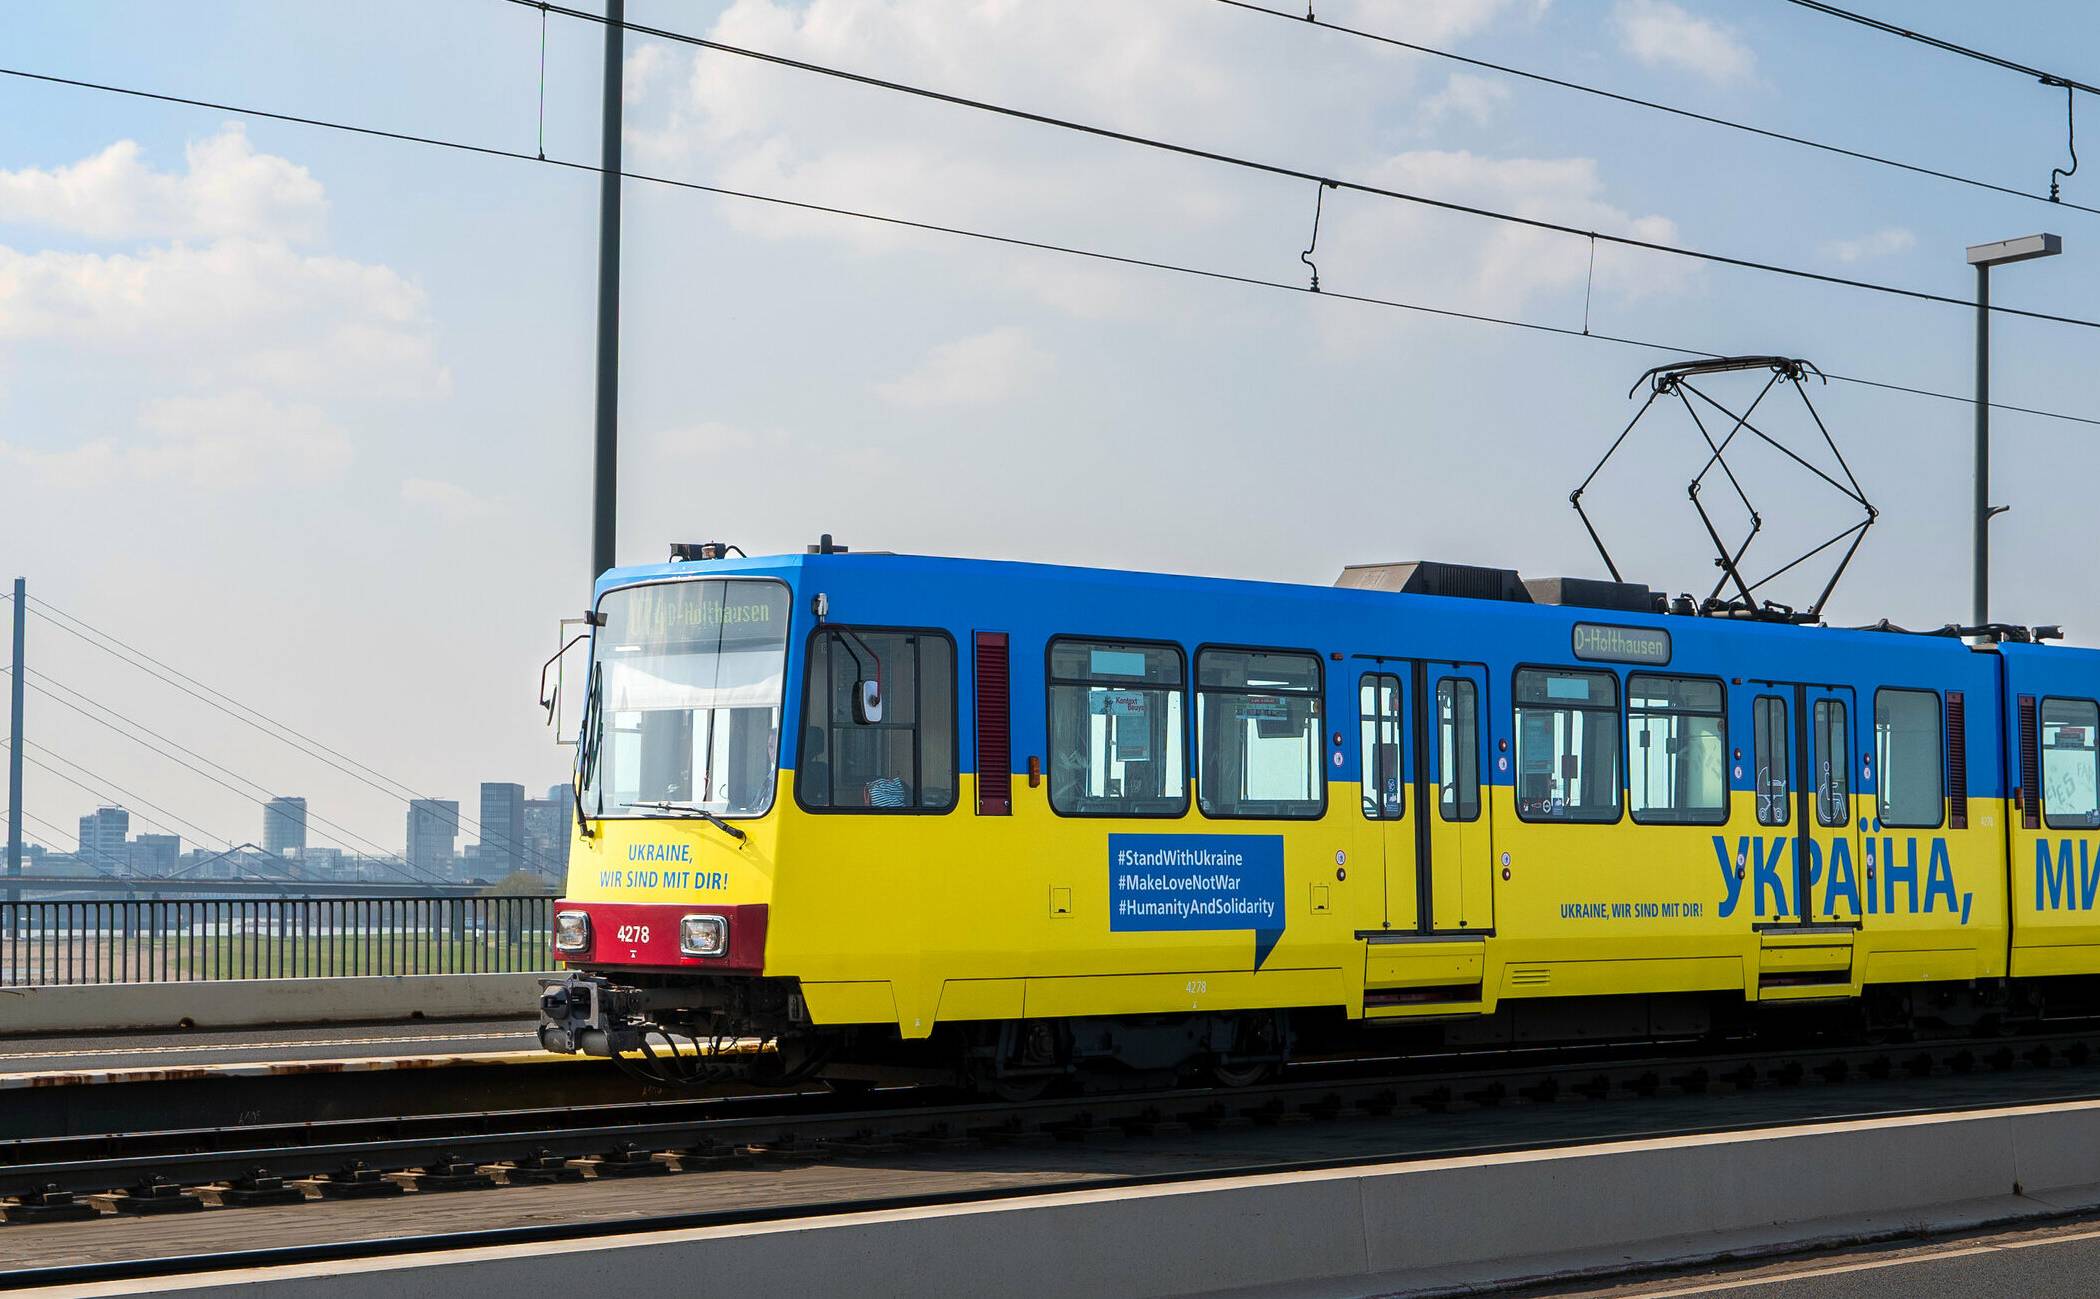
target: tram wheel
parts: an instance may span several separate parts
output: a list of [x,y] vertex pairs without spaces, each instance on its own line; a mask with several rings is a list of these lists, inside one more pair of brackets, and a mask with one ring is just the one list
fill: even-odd
[[1236,1066],[1226,1064],[1221,1061],[1214,1061],[1209,1068],[1213,1079],[1221,1086],[1228,1088],[1240,1088],[1253,1085],[1267,1079],[1274,1067],[1272,1063],[1262,1062]]
[[1018,1077],[994,1077],[987,1080],[985,1085],[992,1095],[1005,1102],[1019,1104],[1041,1099],[1049,1089],[1052,1077],[1045,1075]]

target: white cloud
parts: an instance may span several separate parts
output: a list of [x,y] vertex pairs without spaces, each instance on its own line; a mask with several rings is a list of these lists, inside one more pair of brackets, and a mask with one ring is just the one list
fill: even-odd
[[753,450],[760,447],[775,449],[786,446],[791,440],[787,434],[776,430],[759,433],[723,422],[707,421],[698,424],[661,430],[647,439],[656,453],[671,458],[700,459]]
[[435,355],[420,289],[387,267],[294,251],[282,244],[228,239],[203,247],[178,244],[129,253],[20,252],[0,245],[0,342],[61,342],[73,354],[117,357],[150,371],[178,373],[190,382],[257,382],[308,393],[321,389],[358,395],[429,395],[444,392],[450,379]]
[[263,484],[310,483],[335,478],[349,462],[352,454],[348,439],[317,406],[279,402],[251,389],[204,397],[169,397],[150,400],[141,407],[136,424],[145,437],[125,440],[106,436],[56,451],[0,444],[0,461],[11,462],[46,486],[107,489],[128,482],[169,483],[201,491],[237,491]]
[[642,102],[657,86],[662,77],[672,69],[671,49],[659,41],[645,41],[625,57],[622,78],[623,102],[631,106]]
[[1506,85],[1486,77],[1468,73],[1452,73],[1443,89],[1424,101],[1422,114],[1426,123],[1435,124],[1453,116],[1466,118],[1476,125],[1486,125],[1510,98],[1510,91]]
[[0,244],[0,376],[25,397],[81,412],[76,419],[9,436],[0,458],[47,485],[97,489],[134,484],[176,484],[202,492],[244,490],[261,483],[295,486],[333,481],[353,459],[348,426],[378,402],[432,399],[450,390],[421,289],[390,268],[294,247],[323,233],[327,199],[305,167],[255,152],[237,128],[190,145],[186,173],[156,172],[142,164],[137,146],[123,141],[66,167],[0,173],[0,220],[48,226],[82,238],[141,241],[126,251],[20,250]]
[[[702,60],[680,52],[681,84],[660,112],[635,115],[635,155],[668,171],[697,169],[733,188],[972,228],[1159,255],[1233,227],[1250,192],[1266,197],[1273,189],[1221,168],[1166,159],[1154,152],[714,56]],[[957,5],[950,0],[735,0],[707,34],[727,42],[1150,134],[1287,157],[1305,138],[1330,138],[1339,122],[1360,123],[1375,100],[1412,85],[1416,63],[1369,50],[1336,66],[1316,42],[1277,42],[1272,19],[1108,0]],[[767,239],[814,238],[866,255],[937,246],[927,234],[732,201],[719,211],[737,230]],[[1013,254],[986,263],[985,279],[1087,316],[1118,313],[1128,302],[1070,274],[1017,269],[1033,258]],[[1507,0],[1460,0],[1435,6],[1449,23],[1504,8]]]
[[148,169],[137,142],[123,140],[82,161],[48,170],[33,168],[0,172],[0,223],[39,226],[95,240],[260,238],[307,244],[322,237],[327,209],[323,188],[305,168],[280,157],[256,152],[239,125],[231,123],[214,136],[191,142],[186,149],[187,172],[181,175]]
[[1756,78],[1755,54],[1732,28],[1695,16],[1667,0],[1618,0],[1613,15],[1623,49],[1638,61],[1652,67],[1666,67],[1689,72],[1719,84],[1748,83]]
[[1917,242],[1915,234],[1909,228],[1893,226],[1882,228],[1857,239],[1828,241],[1820,248],[1826,257],[1848,264],[1899,254],[1910,250]]
[[[1272,158],[1354,179],[1377,179],[1375,142],[1407,127],[1490,120],[1508,96],[1505,86],[1476,75],[1432,76],[1422,59],[1369,44],[1280,34],[1275,20],[1211,8],[1104,0],[957,5],[950,0],[734,0],[707,34],[718,40],[1254,158]],[[731,188],[1160,261],[1263,275],[1263,258],[1280,251],[1291,279],[1310,218],[1311,194],[1264,176],[736,61],[677,52],[675,87],[630,117],[635,153],[654,169],[704,175]],[[738,232],[767,240],[818,240],[853,257],[929,256],[976,292],[1005,293],[1086,320],[1180,314],[1186,301],[1140,272],[1050,255],[958,243],[933,234],[732,200],[716,210]],[[1416,39],[1447,41],[1542,13],[1539,0],[1338,0],[1320,5],[1321,17]],[[1475,280],[1446,272],[1490,259],[1509,265],[1503,279],[1525,279],[1521,257],[1562,258],[1552,238],[1521,241],[1477,219],[1441,236],[1458,253],[1433,271],[1461,291]],[[1548,188],[1538,205],[1560,218],[1668,234],[1668,223],[1623,212],[1607,202],[1593,165],[1583,159],[1508,160],[1513,176],[1561,162],[1580,171],[1578,192]],[[1416,268],[1418,245],[1392,241],[1354,247],[1352,270]],[[1328,205],[1366,209],[1382,201],[1332,194]],[[1601,252],[1598,276],[1633,280]],[[1568,273],[1551,265],[1530,278],[1564,284]],[[1581,275],[1588,249],[1570,253]],[[1478,173],[1501,164],[1475,158]]]
[[1052,369],[1053,357],[1034,343],[1026,331],[1011,326],[934,347],[917,367],[897,379],[877,385],[875,391],[887,400],[915,409],[988,404],[1012,398],[1038,383]]
[[1514,10],[1535,21],[1549,8],[1552,0],[1341,0],[1337,3],[1318,3],[1315,7],[1321,18],[1351,26],[1373,27],[1382,33],[1423,42],[1447,41],[1477,33]]
[[461,486],[442,480],[412,476],[403,482],[400,491],[400,499],[406,504],[433,514],[450,523],[470,522],[486,518],[498,512],[497,504]]
[[[1579,236],[1449,214],[1399,201],[1345,194],[1330,197],[1318,259],[1326,288],[1349,292],[1396,293],[1415,302],[1516,313],[1540,293],[1581,289],[1591,274],[1589,242]],[[1590,159],[1498,159],[1463,151],[1422,150],[1394,155],[1367,172],[1371,183],[1403,192],[1419,193],[1587,229],[1669,244],[1676,236],[1675,224],[1662,215],[1636,215],[1608,201],[1597,163]],[[1691,272],[1677,259],[1599,243],[1595,251],[1594,288],[1627,297],[1681,289]],[[1381,255],[1394,248],[1418,250],[1389,264]]]

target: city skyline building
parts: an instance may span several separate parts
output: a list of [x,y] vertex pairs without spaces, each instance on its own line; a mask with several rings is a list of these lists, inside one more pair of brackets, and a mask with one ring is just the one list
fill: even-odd
[[554,786],[546,799],[527,799],[524,805],[527,868],[558,880],[566,871],[571,826],[572,806],[566,786]]
[[79,819],[77,840],[79,856],[106,867],[125,865],[128,859],[129,812],[120,806],[105,805]]
[[263,814],[263,847],[266,852],[277,855],[303,854],[307,845],[307,799],[299,796],[277,796],[265,803]]
[[477,868],[483,872],[493,872],[499,877],[524,869],[526,853],[525,792],[522,784],[501,782],[483,782],[480,787]]
[[133,874],[162,877],[172,874],[180,861],[182,853],[180,836],[173,834],[143,833],[130,842],[127,859]]
[[460,819],[457,800],[415,799],[410,802],[407,814],[405,859],[413,870],[448,876],[454,872]]

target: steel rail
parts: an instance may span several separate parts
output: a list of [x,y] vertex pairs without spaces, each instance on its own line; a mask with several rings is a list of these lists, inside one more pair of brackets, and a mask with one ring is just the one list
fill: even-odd
[[1630,1056],[1602,1050],[1526,1050],[1540,1060],[1478,1068],[1478,1056],[1449,1056],[1409,1073],[1393,1073],[1391,1059],[1303,1066],[1314,1075],[1241,1088],[1193,1088],[1090,1094],[1036,1101],[927,1104],[924,1090],[900,1089],[844,1109],[823,1094],[733,1098],[523,1111],[488,1111],[392,1120],[355,1120],[21,1140],[0,1151],[0,1193],[43,1204],[148,1185],[197,1187],[265,1174],[278,1179],[312,1178],[323,1193],[344,1177],[537,1159],[647,1162],[664,1153],[701,1168],[755,1149],[839,1155],[873,1143],[997,1142],[1033,1134],[1082,1135],[1089,1129],[1144,1130],[1164,1123],[1202,1128],[1234,1120],[1273,1122],[1289,1116],[1331,1117],[1586,1098],[1741,1090],[1863,1078],[1876,1080],[2100,1062],[2100,1028],[2000,1038],[1725,1052],[1669,1051]]

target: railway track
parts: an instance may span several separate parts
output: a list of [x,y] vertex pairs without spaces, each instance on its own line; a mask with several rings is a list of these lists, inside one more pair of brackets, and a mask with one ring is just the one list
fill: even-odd
[[18,1225],[321,1199],[451,1191],[550,1181],[691,1173],[784,1158],[812,1161],[968,1145],[1189,1132],[1236,1125],[1405,1116],[1424,1111],[1833,1086],[1856,1080],[1927,1080],[1935,1076],[2026,1071],[2054,1075],[2053,1100],[2100,1090],[2100,1025],[2072,1031],[1983,1040],[1717,1053],[1691,1050],[1633,1053],[1607,1046],[1494,1056],[1447,1056],[1395,1071],[1391,1060],[1329,1060],[1299,1065],[1278,1082],[1245,1087],[1092,1094],[1015,1103],[963,1100],[902,1088],[849,1099],[823,1092],[190,1129],[28,1139],[0,1146],[0,1218]]

